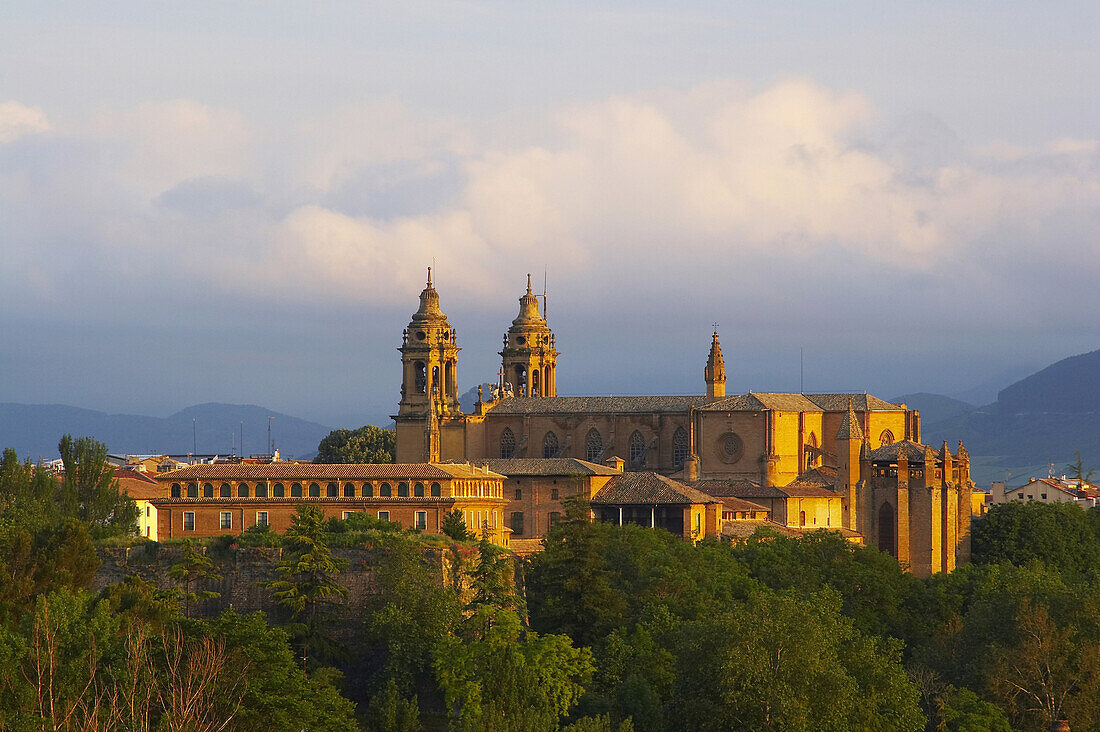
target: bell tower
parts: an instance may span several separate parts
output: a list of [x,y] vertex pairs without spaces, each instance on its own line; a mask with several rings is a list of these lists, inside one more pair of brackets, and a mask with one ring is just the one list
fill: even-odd
[[457,380],[457,358],[459,350],[455,332],[439,306],[439,297],[432,283],[431,268],[428,268],[427,285],[420,295],[420,305],[403,334],[402,346],[398,349],[401,354],[403,374],[398,414],[394,417],[397,429],[397,462],[415,462],[439,459],[439,418],[460,414]]
[[725,396],[725,385],[726,379],[724,359],[722,354],[717,332],[715,329],[712,339],[712,343],[704,373],[707,387],[707,397],[713,399]]
[[519,299],[520,311],[504,336],[503,349],[500,353],[502,360],[503,382],[511,386],[513,396],[534,397],[556,397],[556,359],[555,340],[543,314],[539,312],[538,297],[531,292],[531,274],[528,274],[526,294]]

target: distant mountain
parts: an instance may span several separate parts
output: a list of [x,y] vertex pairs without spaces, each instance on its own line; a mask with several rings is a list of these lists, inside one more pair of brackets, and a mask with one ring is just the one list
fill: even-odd
[[913,409],[917,409],[920,413],[923,422],[937,422],[973,410],[976,406],[967,402],[944,395],[929,393],[913,393],[888,400],[894,403],[903,403]]
[[1003,389],[998,395],[997,401],[998,407],[1002,412],[1017,413],[1033,412],[1082,414],[1087,413],[1100,413],[1100,350],[1064,359]]
[[[189,407],[164,418],[137,415],[113,414],[63,405],[34,405],[0,402],[0,448],[14,448],[21,456],[36,459],[57,457],[57,445],[61,435],[91,436],[107,445],[110,452],[124,454],[186,454],[196,448],[199,453],[232,454],[235,448],[239,454],[267,452],[268,418],[272,416],[271,433],[276,447],[284,457],[312,458],[321,439],[331,431],[329,427],[256,406],[210,403]],[[240,446],[243,422],[243,451]]]

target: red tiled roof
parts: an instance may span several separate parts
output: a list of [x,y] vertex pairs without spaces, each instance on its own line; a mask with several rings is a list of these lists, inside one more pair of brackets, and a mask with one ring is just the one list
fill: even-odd
[[125,471],[128,475],[120,476],[116,472],[116,478],[119,484],[120,491],[127,493],[132,499],[139,500],[151,500],[157,498],[162,497],[164,492],[160,485],[153,481],[145,479],[132,477],[133,471]]
[[299,464],[284,462],[262,464],[206,464],[192,465],[172,471],[156,474],[157,481],[244,480],[342,480],[346,479],[375,480],[479,478],[486,479],[505,479],[502,475],[468,464],[407,463],[403,464]]

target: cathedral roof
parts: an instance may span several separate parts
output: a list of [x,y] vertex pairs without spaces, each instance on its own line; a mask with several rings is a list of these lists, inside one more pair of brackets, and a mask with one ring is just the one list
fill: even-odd
[[768,410],[788,412],[837,412],[847,410],[849,399],[856,411],[877,410],[894,411],[902,409],[900,405],[890,403],[867,394],[850,394],[844,393],[814,394],[749,392],[744,394],[734,395],[700,406],[700,411],[763,411]]
[[[872,461],[881,462],[885,461],[892,462],[898,460],[899,452],[904,451],[910,464],[924,464],[926,446],[911,440],[902,440],[870,451],[869,456]],[[939,458],[939,452],[933,450],[934,455]]]
[[854,407],[850,399],[846,411],[839,426],[836,438],[839,440],[857,440],[862,441],[863,437],[863,432],[858,419],[854,411]]
[[493,414],[509,415],[536,414],[618,414],[664,412],[677,413],[687,413],[691,407],[703,404],[707,398],[701,395],[692,396],[548,397],[512,397],[503,399],[495,403],[486,405]]
[[431,274],[431,268],[428,268],[427,283],[425,288],[420,295],[420,305],[417,311],[411,316],[413,325],[432,324],[446,324],[447,320],[439,305],[439,296],[432,283]]
[[824,393],[820,394],[806,394],[805,397],[819,407],[822,411],[837,412],[846,410],[849,398],[855,411],[864,412],[868,410],[885,411],[897,411],[902,409],[901,404],[894,404],[865,393]]
[[620,471],[600,464],[573,458],[519,458],[515,459],[491,459],[487,460],[490,471],[510,477],[519,476],[564,476],[587,475],[618,475]]
[[539,312],[538,297],[532,293],[531,284],[531,275],[528,274],[526,294],[519,299],[520,309],[518,316],[512,322],[512,327],[515,328],[525,326],[545,326],[546,322],[544,316]]
[[677,505],[718,503],[713,497],[682,483],[652,472],[627,472],[612,478],[592,499],[592,504],[672,504]]

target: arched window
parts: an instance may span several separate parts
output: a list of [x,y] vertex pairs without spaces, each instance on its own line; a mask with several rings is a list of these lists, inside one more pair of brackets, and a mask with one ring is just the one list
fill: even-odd
[[889,445],[894,443],[895,439],[893,433],[888,429],[882,432],[880,436],[880,447]]
[[689,452],[689,445],[688,432],[681,427],[678,427],[673,435],[672,454],[674,467],[678,469],[683,467]]
[[441,487],[439,483],[432,483],[430,489],[431,493],[431,497],[441,497]]
[[320,497],[320,485],[314,482],[309,485],[308,489],[308,493],[309,497]]
[[379,497],[391,497],[391,488],[390,484],[386,483],[381,483],[379,490]]
[[374,497],[374,488],[372,483],[367,482],[363,484],[362,489],[362,497]]
[[343,497],[355,497],[355,492],[354,485],[351,483],[346,483],[343,488]]
[[303,497],[303,488],[301,484],[296,482],[292,484],[291,489],[291,497]]
[[531,372],[531,396],[536,397],[540,395],[540,373],[538,369],[533,369]]
[[249,487],[247,483],[240,483],[237,488],[237,497],[249,497]]
[[413,366],[414,370],[414,389],[415,393],[424,394],[426,391],[426,367],[423,361],[416,361]]
[[514,457],[516,445],[515,435],[510,428],[505,427],[501,434],[500,441],[500,457],[504,459],[509,459]]
[[629,440],[628,447],[629,461],[631,468],[635,469],[644,467],[647,448],[643,437],[639,431],[634,431]]
[[558,457],[559,449],[559,443],[556,434],[552,431],[546,433],[543,443],[543,458],[553,458]]
[[258,483],[255,488],[255,497],[260,498],[267,498],[267,483]]
[[405,482],[401,482],[398,486],[398,497],[408,497],[409,493],[409,485]]
[[806,526],[806,512],[803,510],[799,512],[799,526]]
[[205,483],[203,486],[203,497],[212,498],[214,495],[214,486],[210,483]]
[[424,497],[424,484],[419,482],[414,485],[414,497]]
[[526,396],[525,391],[527,384],[527,374],[526,367],[521,364],[515,364],[515,377],[514,384],[516,393],[515,396]]
[[222,483],[220,486],[219,493],[220,497],[225,498],[231,497],[231,486],[227,483]]
[[896,557],[897,553],[895,542],[894,510],[891,504],[885,502],[880,508],[878,512],[878,548],[882,551],[889,553]]
[[283,484],[279,483],[275,483],[273,486],[273,497],[278,498],[285,497],[285,490]]
[[329,482],[326,487],[326,497],[337,497],[339,494],[339,484],[334,482]]
[[820,458],[820,454],[817,449],[818,447],[818,441],[815,434],[811,431],[805,443],[806,467],[808,469],[816,466]]
[[176,498],[181,497],[181,485],[178,483],[173,483],[171,487],[171,497]]
[[192,482],[188,484],[187,489],[187,498],[198,498],[198,488],[197,483]]
[[586,437],[586,459],[591,462],[598,462],[602,456],[603,450],[603,446],[602,437],[597,429],[591,428]]

